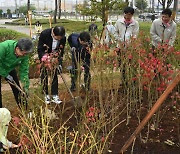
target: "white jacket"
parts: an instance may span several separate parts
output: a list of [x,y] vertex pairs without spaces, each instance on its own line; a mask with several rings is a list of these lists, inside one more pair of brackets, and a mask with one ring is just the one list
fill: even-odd
[[119,19],[115,24],[115,38],[117,41],[126,42],[124,41],[129,41],[131,37],[136,38],[139,32],[139,23],[137,21],[133,20],[132,19],[132,23],[130,23],[127,27],[123,19]]
[[152,40],[152,44],[155,46],[157,46],[160,42],[160,44],[163,43],[167,43],[171,46],[173,46],[174,40],[175,42],[176,34],[176,23],[174,21],[170,21],[169,26],[165,25],[163,25],[162,19],[157,19],[153,21],[150,31],[151,36]]
[[12,146],[12,142],[8,141],[7,136],[8,127],[9,123],[11,120],[11,115],[9,110],[5,108],[0,108],[0,142],[4,143],[2,144],[4,145],[8,147],[8,148]]
[[104,40],[107,45],[111,40],[112,42],[111,38],[112,40],[112,35],[113,37],[115,32],[115,28],[112,24],[108,24],[105,28],[105,40]]

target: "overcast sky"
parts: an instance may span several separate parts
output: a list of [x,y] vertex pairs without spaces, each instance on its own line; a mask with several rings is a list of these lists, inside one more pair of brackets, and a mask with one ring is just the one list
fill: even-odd
[[[7,4],[7,0],[0,0],[0,6],[15,6],[15,1],[17,1],[17,5],[22,5],[27,4],[27,0],[8,0],[8,2]],[[34,0],[30,0],[31,3],[35,3],[36,2],[37,3],[39,1],[40,4],[48,3],[52,3],[53,2],[54,4],[54,0]],[[65,1],[65,3],[71,3],[75,4],[76,2],[76,0],[66,0],[62,0],[62,3]],[[81,2],[84,0],[77,0],[77,2]]]

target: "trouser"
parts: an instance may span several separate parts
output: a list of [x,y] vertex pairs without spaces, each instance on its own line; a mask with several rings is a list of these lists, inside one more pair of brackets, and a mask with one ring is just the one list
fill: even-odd
[[78,67],[76,66],[80,65],[81,60],[82,60],[84,69],[84,79],[85,89],[88,90],[89,90],[90,86],[91,77],[90,70],[90,57],[91,57],[89,53],[84,51],[85,52],[78,52],[77,50],[73,49],[71,50],[72,56],[72,63],[71,78],[71,89],[75,89],[76,87],[76,83],[78,75]]
[[122,58],[123,56],[121,52],[121,50],[120,48],[118,52],[117,50],[117,54],[118,58],[117,56],[118,60],[118,67],[122,68],[120,69],[122,76],[122,80],[125,81],[126,79],[125,80],[126,77],[125,64],[122,64]]
[[[27,101],[25,97],[24,98],[22,94],[21,91],[17,88],[15,88],[17,87],[11,84],[10,85],[12,90],[16,101],[19,107],[20,103],[21,103],[23,102],[24,106],[25,104],[27,109],[27,102]],[[15,69],[13,70],[8,74],[12,76],[15,83],[19,88],[20,86],[16,71]],[[1,75],[0,77],[0,108],[2,108],[2,98],[1,83]],[[21,98],[23,97],[23,99]]]
[[[41,83],[43,87],[42,86],[43,90],[43,94],[49,95],[48,94],[48,72],[46,68],[44,67],[42,68],[41,69]],[[57,75],[58,69],[54,69],[56,70],[52,70],[52,76],[51,91],[51,95],[58,95],[58,77]]]

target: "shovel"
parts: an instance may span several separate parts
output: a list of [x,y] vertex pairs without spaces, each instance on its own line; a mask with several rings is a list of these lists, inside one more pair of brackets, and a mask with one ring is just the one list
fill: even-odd
[[82,98],[80,96],[76,97],[75,98],[71,91],[67,84],[67,83],[63,75],[62,74],[62,67],[60,64],[58,69],[59,71],[59,73],[68,91],[72,98],[73,104],[78,107],[81,107],[82,105]]
[[[27,94],[21,88],[20,86],[18,86],[14,80],[13,81],[7,80],[8,83],[16,87],[24,95],[25,99],[27,99],[28,97]],[[28,105],[27,102],[25,102],[25,108],[27,110],[27,105]],[[18,106],[20,107],[19,105]],[[27,100],[26,100],[27,101]]]

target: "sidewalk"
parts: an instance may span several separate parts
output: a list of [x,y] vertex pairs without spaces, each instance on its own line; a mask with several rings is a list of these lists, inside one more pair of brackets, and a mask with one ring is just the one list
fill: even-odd
[[[28,26],[16,25],[6,25],[5,22],[11,22],[14,20],[6,19],[2,19],[4,20],[0,20],[0,28],[5,28],[17,31],[18,32],[20,32],[30,36],[30,28]],[[34,26],[32,26],[32,33],[35,32]]]

